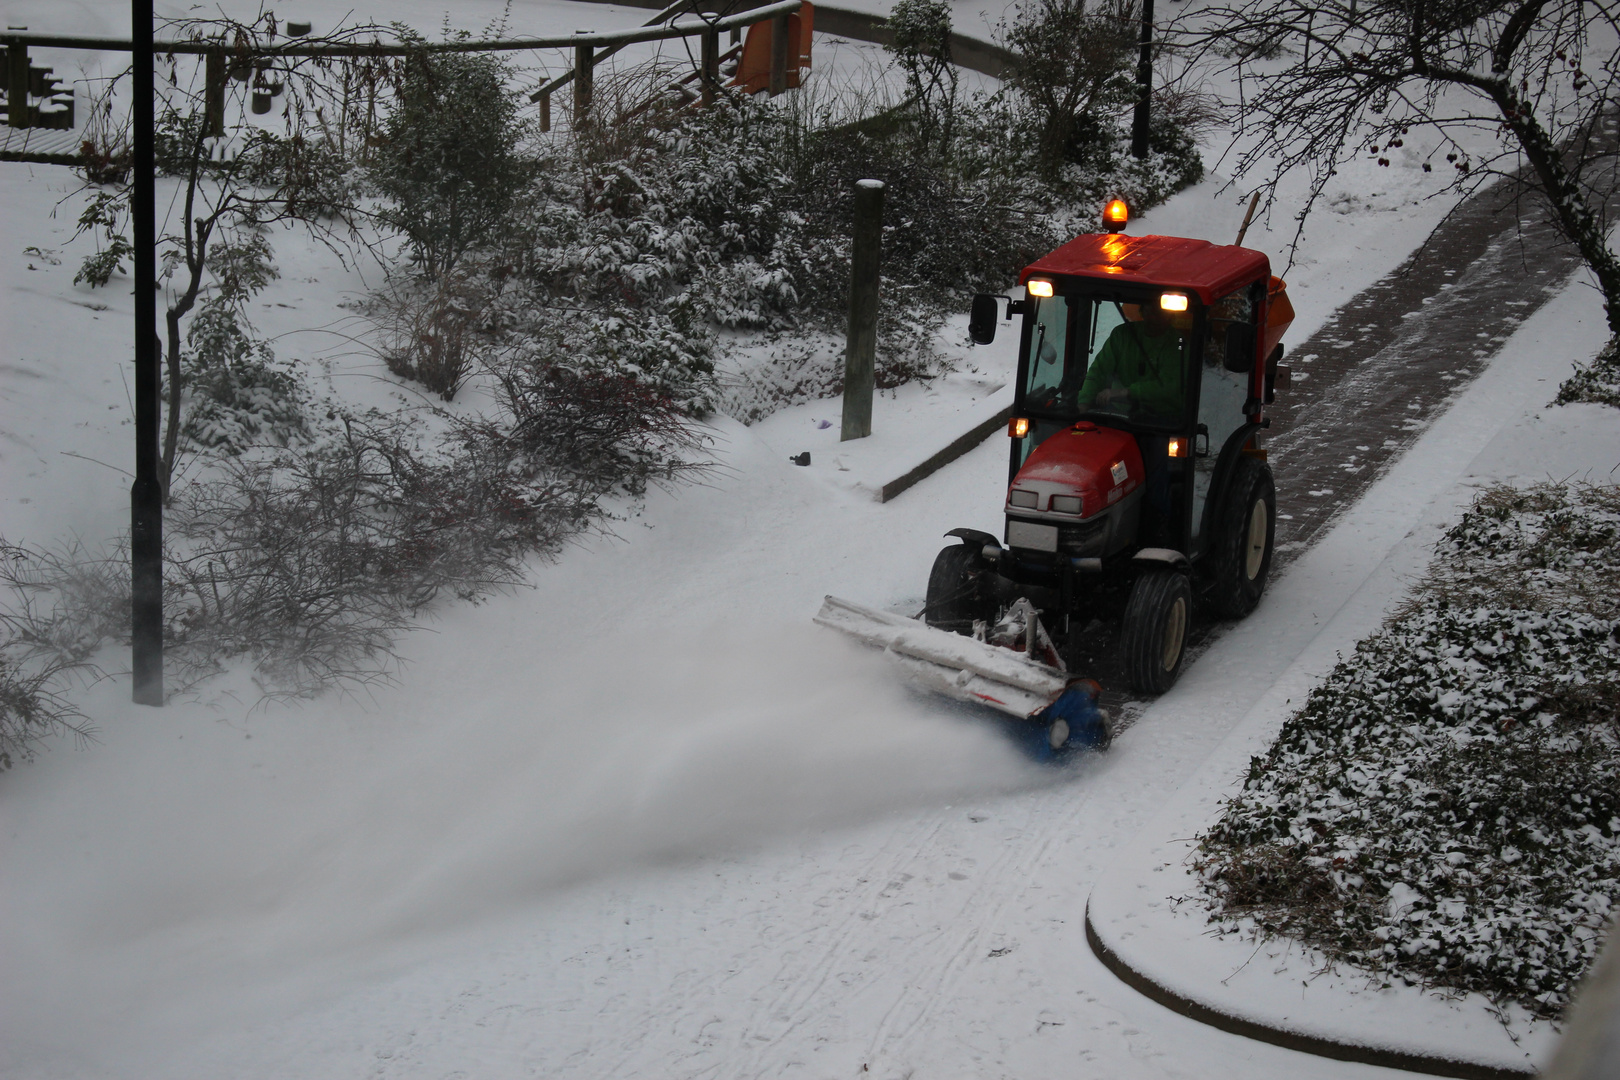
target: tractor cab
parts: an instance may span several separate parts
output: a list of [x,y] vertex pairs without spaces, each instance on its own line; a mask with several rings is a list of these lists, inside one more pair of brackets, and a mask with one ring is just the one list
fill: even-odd
[[1280,338],[1293,316],[1284,289],[1261,252],[1192,239],[1107,232],[1079,236],[1023,270],[1024,299],[976,296],[969,334],[978,344],[993,341],[1002,302],[1022,322],[1002,536],[955,529],[961,544],[942,551],[929,581],[929,623],[971,634],[975,623],[994,622],[1007,598],[1028,596],[1060,638],[1105,611],[1107,594],[1127,595],[1120,635],[1129,680],[1138,691],[1159,692],[1175,682],[1196,588],[1220,615],[1242,617],[1257,604],[1270,566],[1276,497],[1260,436],[1267,423],[1263,410],[1282,379]]

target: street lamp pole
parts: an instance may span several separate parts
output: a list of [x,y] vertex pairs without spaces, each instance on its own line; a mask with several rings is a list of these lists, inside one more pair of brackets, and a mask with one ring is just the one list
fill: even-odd
[[153,138],[155,123],[153,0],[132,0],[132,171],[131,208],[134,254],[134,321],[136,477],[131,490],[132,651],[133,701],[138,704],[162,705],[164,698],[163,660],[162,563],[163,489],[159,474],[160,364],[155,303],[156,277]]

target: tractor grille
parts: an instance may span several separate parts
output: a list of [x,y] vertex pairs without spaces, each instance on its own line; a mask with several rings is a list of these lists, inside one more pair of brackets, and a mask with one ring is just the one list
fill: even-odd
[[1097,556],[1103,554],[1108,528],[1108,515],[1104,514],[1092,520],[1072,525],[1064,525],[1059,528],[1058,547],[1059,552],[1066,555],[1080,557]]

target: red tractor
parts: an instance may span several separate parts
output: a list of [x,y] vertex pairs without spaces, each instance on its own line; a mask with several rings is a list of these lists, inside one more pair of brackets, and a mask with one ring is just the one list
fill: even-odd
[[[1222,617],[1241,618],[1255,608],[1267,581],[1273,550],[1276,493],[1260,435],[1269,424],[1263,409],[1287,378],[1279,339],[1294,316],[1282,284],[1259,251],[1183,238],[1115,232],[1081,235],[1024,269],[1025,299],[978,295],[973,302],[969,336],[982,345],[994,340],[1000,306],[1022,317],[1003,536],[961,527],[947,534],[961,540],[938,553],[927,585],[926,623],[982,639],[1009,605],[1027,597],[1059,649],[1074,656],[1091,620],[1117,621],[1125,677],[1136,691],[1159,694],[1173,685],[1181,670],[1195,593]],[[1110,207],[1123,227],[1122,205]]]

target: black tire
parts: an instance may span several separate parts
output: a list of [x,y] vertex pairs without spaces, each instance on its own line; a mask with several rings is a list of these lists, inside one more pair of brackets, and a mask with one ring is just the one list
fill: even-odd
[[1176,682],[1182,666],[1192,607],[1191,587],[1186,574],[1172,570],[1156,570],[1144,574],[1136,580],[1124,615],[1121,639],[1124,665],[1132,688],[1138,692],[1156,694],[1164,693]]
[[979,577],[989,568],[979,548],[969,544],[958,544],[942,549],[936,557],[929,579],[926,598],[925,621],[930,626],[965,634],[972,634],[974,620],[989,618],[988,603]]
[[1273,558],[1275,523],[1275,486],[1269,467],[1254,457],[1240,455],[1236,462],[1221,505],[1217,508],[1211,565],[1213,580],[1208,597],[1219,616],[1236,619],[1246,617],[1257,605],[1264,590]]

